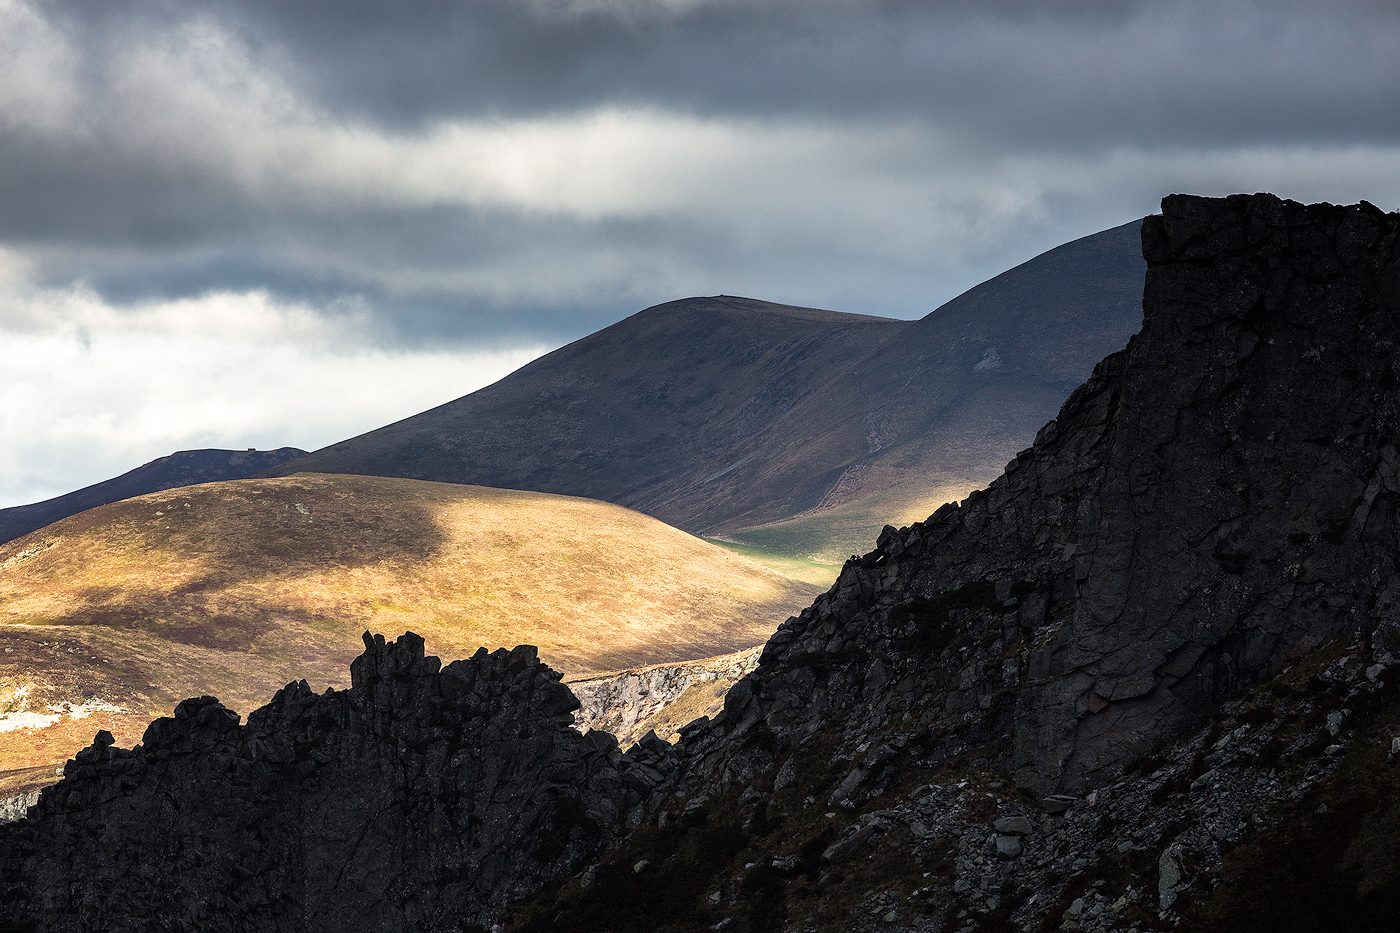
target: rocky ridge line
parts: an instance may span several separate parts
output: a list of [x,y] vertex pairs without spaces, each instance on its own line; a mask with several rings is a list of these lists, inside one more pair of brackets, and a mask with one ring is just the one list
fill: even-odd
[[[270,707],[305,702],[296,715],[256,714],[241,728],[212,702],[193,701],[183,717],[236,740],[180,745],[190,726],[153,726],[152,747],[183,754],[171,775],[123,777],[124,762],[151,752],[116,753],[99,741],[27,820],[0,829],[1,904],[12,916],[83,917],[85,929],[104,929],[109,863],[93,828],[105,820],[142,846],[188,846],[204,861],[186,863],[181,849],[143,854],[143,864],[175,864],[188,889],[161,903],[137,883],[136,910],[182,913],[235,891],[238,916],[257,928],[449,928],[449,922],[509,924],[516,931],[873,931],[1289,929],[1290,917],[1381,931],[1400,903],[1400,857],[1386,842],[1400,804],[1400,775],[1387,755],[1400,735],[1400,679],[1387,673],[1400,646],[1396,351],[1400,330],[1400,218],[1368,206],[1299,205],[1261,195],[1218,199],[1171,197],[1142,230],[1149,265],[1143,333],[1104,363],[991,488],[906,529],[886,528],[872,553],[847,564],[833,589],[779,630],[716,717],[685,726],[674,750],[649,736],[625,757],[606,738],[569,731],[575,702],[525,649],[476,658],[480,720],[423,745],[424,728],[454,706],[448,673],[406,649],[397,680],[316,699],[291,687]],[[120,810],[132,798],[161,814],[153,788],[239,788],[240,761],[283,793],[205,854],[199,830],[222,813],[151,826]],[[256,899],[291,864],[314,885],[280,897],[281,914]],[[358,884],[340,915],[314,898],[337,887],[324,864],[344,865]],[[288,777],[326,765],[343,783],[303,788]],[[434,822],[472,796],[479,821]],[[493,766],[517,747],[540,749],[514,771]],[[276,750],[266,773],[246,739],[261,737]],[[295,806],[326,807],[336,818],[297,822]],[[296,860],[240,831],[302,846]],[[419,762],[452,761],[454,781],[420,780],[443,771]],[[218,854],[228,850],[253,866],[237,875]],[[393,787],[393,805],[376,810],[378,787]],[[585,799],[580,808],[537,802]],[[520,682],[504,673],[520,657]]]
[[1110,358],[990,488],[905,529],[885,528],[874,551],[847,564],[833,589],[771,638],[755,671],[729,692],[722,714],[682,728],[673,775],[651,796],[642,829],[564,890],[528,903],[515,931],[907,931],[1390,930],[1400,902],[1400,850],[1393,845],[1400,792],[1400,681],[1390,670],[1400,646],[1397,567],[1397,341],[1400,337],[1400,217],[1369,206],[1303,205],[1260,194],[1222,199],[1171,197],[1143,227],[1148,269],[1143,332]]
[[[718,721],[688,729],[687,754],[731,760],[745,733],[761,727],[793,742],[840,722],[848,736],[920,737],[935,757],[981,748],[985,762],[1036,793],[1080,793],[1113,780],[1126,763],[1209,717],[1223,700],[1346,632],[1358,633],[1399,611],[1400,402],[1395,365],[1400,336],[1399,218],[1371,207],[1306,206],[1261,194],[1216,200],[1173,195],[1142,228],[1148,264],[1143,331],[1104,362],[992,485],[906,529],[885,528],[873,553],[847,564],[834,587],[769,640],[757,670],[731,692]],[[765,765],[761,754],[741,770]]]
[[240,725],[238,716],[209,696],[183,701],[173,717],[155,720],[136,749],[117,749],[106,732],[66,766],[64,780],[44,791],[28,819],[0,827],[0,916],[29,919],[41,929],[126,930],[147,928],[217,930],[462,930],[464,924],[488,924],[505,903],[575,871],[605,843],[661,774],[643,763],[656,757],[643,745],[629,758],[606,732],[583,736],[570,727],[577,702],[530,646],[486,653],[441,667],[412,633],[392,643],[365,633],[366,651],[352,665],[352,688],[314,696],[304,681],[289,685]]

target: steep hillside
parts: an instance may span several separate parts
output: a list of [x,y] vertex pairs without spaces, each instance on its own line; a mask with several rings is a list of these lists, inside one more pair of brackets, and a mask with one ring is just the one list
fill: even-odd
[[466,656],[477,648],[529,642],[568,676],[716,655],[758,644],[817,591],[638,513],[605,503],[550,495],[404,480],[311,475],[209,484],[138,497],[74,516],[0,549],[0,771],[61,761],[103,727],[131,742],[149,720],[188,695],[216,694],[235,709],[250,710],[290,679],[307,678],[320,688],[343,685],[364,628],[413,628],[445,655]]
[[656,306],[537,360],[493,386],[388,427],[337,444],[271,471],[280,476],[303,470],[400,476],[566,493],[621,503],[696,534],[725,537],[790,555],[839,562],[893,518],[912,520],[990,480],[1105,354],[1121,346],[1139,326],[1143,268],[1135,222],[1061,246],[973,289],[917,322],[901,322],[731,298],[695,298]]
[[755,671],[730,690],[720,715],[685,726],[648,827],[585,878],[538,898],[519,930],[925,930],[1392,930],[1400,892],[1395,759],[1400,750],[1400,465],[1396,346],[1400,346],[1400,216],[1370,207],[1306,206],[1261,195],[1217,200],[1172,196],[1142,230],[1148,271],[1143,332],[1107,359],[990,487],[905,529],[885,528],[874,551],[846,565],[835,587],[769,640]]
[[271,471],[275,476],[307,471],[389,475],[579,495],[627,505],[695,533],[715,523],[703,514],[718,501],[693,503],[694,490],[731,489],[727,478],[757,435],[889,337],[909,327],[907,322],[780,305],[738,297],[684,299],[653,307],[535,361],[493,385],[425,413],[313,453],[301,463]]
[[[754,457],[734,472],[728,494],[751,508],[703,530],[786,553],[815,554],[838,562],[853,552],[863,552],[884,524],[908,524],[988,483],[1055,413],[1066,396],[1086,378],[1101,357],[1123,346],[1140,325],[1144,266],[1136,221],[1056,248],[964,293],[888,340],[814,394],[754,446]],[[747,490],[778,488],[801,479],[821,491],[816,497],[762,498]]]
[[1262,194],[1217,200],[1171,196],[1142,229],[1148,268],[1143,332],[1105,361],[988,489],[906,528],[885,528],[872,552],[846,564],[835,587],[776,632],[716,715],[682,726],[675,747],[646,736],[625,755],[603,734],[568,731],[576,707],[525,647],[442,667],[415,637],[368,639],[349,690],[317,696],[295,684],[242,724],[210,698],[188,701],[128,751],[101,734],[22,822],[0,826],[0,913],[18,923],[115,931],[145,920],[198,929],[459,930],[475,926],[544,933],[983,931],[1392,930],[1400,899],[1400,776],[1400,377],[1400,213],[1288,202]]
[[0,510],[0,544],[15,539],[61,519],[95,507],[153,492],[203,483],[246,478],[306,454],[298,448],[283,447],[272,451],[207,449],[182,451],[160,458],[114,478],[45,501]]

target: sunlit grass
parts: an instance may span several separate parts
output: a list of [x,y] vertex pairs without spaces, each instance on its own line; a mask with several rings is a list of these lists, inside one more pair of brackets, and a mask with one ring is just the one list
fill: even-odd
[[944,503],[963,499],[972,491],[985,485],[985,479],[937,476],[904,483],[887,490],[776,522],[724,534],[726,540],[750,547],[758,554],[773,555],[769,558],[752,558],[786,573],[770,561],[786,557],[821,565],[828,564],[838,568],[850,555],[863,555],[874,548],[876,538],[884,525],[905,526],[925,519]]
[[[212,694],[245,714],[290,680],[305,678],[317,689],[348,684],[348,664],[362,649],[360,633],[367,629],[393,636],[412,629],[444,660],[468,656],[478,648],[536,644],[545,660],[569,676],[717,655],[762,643],[780,621],[809,603],[819,587],[790,580],[736,554],[616,505],[552,495],[372,477],[302,475],[181,488],[115,504],[65,520],[0,548],[0,650],[0,689],[29,683],[35,704],[91,694],[133,711],[130,724],[118,713],[105,725],[92,718],[38,730],[0,733],[0,770],[63,760],[100,728],[110,728],[129,744],[137,727],[188,695]],[[41,541],[45,549],[19,562],[11,558]]]
[[707,538],[713,543],[727,550],[760,564],[789,578],[816,586],[827,588],[834,582],[841,568],[841,563],[829,563],[791,555],[748,544],[716,538]]

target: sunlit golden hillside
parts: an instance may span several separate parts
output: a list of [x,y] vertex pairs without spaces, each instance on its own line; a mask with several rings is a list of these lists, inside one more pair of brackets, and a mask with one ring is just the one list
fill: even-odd
[[362,650],[361,631],[418,632],[444,660],[466,656],[478,648],[531,643],[566,676],[714,655],[761,643],[782,619],[808,603],[817,591],[637,512],[606,503],[554,495],[397,479],[309,474],[286,478],[215,483],[152,494],[84,512],[0,547],[0,771],[61,761],[107,727],[125,744],[137,741],[146,723],[188,695],[213,694],[244,714],[292,679],[306,678],[317,689],[348,684],[348,663]]

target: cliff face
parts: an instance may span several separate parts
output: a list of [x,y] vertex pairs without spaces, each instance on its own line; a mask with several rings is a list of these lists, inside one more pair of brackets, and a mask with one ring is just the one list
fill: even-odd
[[1173,196],[1142,228],[1148,268],[1143,331],[1098,369],[991,487],[906,529],[885,528],[872,552],[847,564],[833,589],[779,629],[716,716],[684,726],[674,749],[649,736],[624,757],[609,736],[569,729],[577,702],[527,647],[439,667],[414,636],[368,643],[349,690],[316,697],[294,684],[243,725],[211,699],[188,701],[128,753],[99,737],[26,819],[0,828],[0,914],[53,928],[126,929],[157,921],[176,928],[445,930],[507,921],[523,931],[837,930],[1390,929],[1399,906],[1400,678],[1390,672],[1400,648],[1400,497],[1395,440],[1400,434],[1400,216],[1361,207],[1305,206],[1260,195],[1216,200]]
[[1148,264],[1143,328],[1124,351],[1109,357],[991,486],[907,529],[885,528],[873,553],[847,565],[834,588],[773,636],[755,673],[731,692],[722,721],[691,732],[706,756],[732,759],[736,736],[763,726],[793,740],[841,722],[848,734],[918,736],[939,756],[979,749],[986,762],[1037,793],[1079,792],[1102,784],[1160,741],[1201,722],[1227,697],[1344,633],[1400,612],[1397,452],[1400,406],[1395,367],[1400,339],[1399,218],[1369,207],[1306,206],[1262,195],[1218,200],[1174,196],[1142,228]]
[[730,690],[721,714],[681,728],[673,777],[648,800],[646,823],[585,877],[528,904],[516,928],[529,931],[762,930],[820,931],[1191,930],[1391,930],[1400,904],[1400,768],[1400,614],[1397,610],[1397,349],[1400,339],[1400,218],[1369,207],[1306,206],[1261,195],[1220,199],[1170,197],[1142,229],[1148,268],[1142,333],[1106,361],[989,488],[906,529],[885,528],[874,551],[847,564],[833,589],[770,638],[756,670]]
[[46,791],[29,819],[0,828],[0,916],[33,919],[42,929],[357,930],[460,930],[488,920],[506,901],[577,870],[604,842],[657,775],[621,754],[609,735],[582,736],[570,727],[577,702],[529,647],[486,653],[440,668],[415,635],[390,644],[366,636],[366,652],[352,664],[352,688],[313,696],[304,682],[290,685],[240,727],[239,716],[208,697],[184,701],[172,717],[155,720],[135,751],[116,749],[106,733],[67,766],[65,780]]

